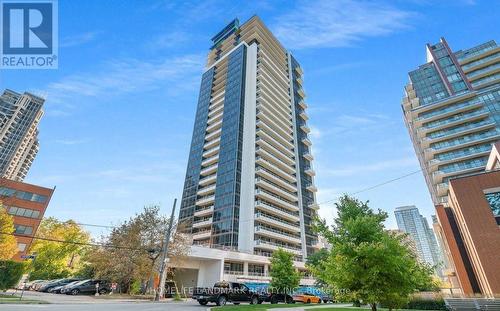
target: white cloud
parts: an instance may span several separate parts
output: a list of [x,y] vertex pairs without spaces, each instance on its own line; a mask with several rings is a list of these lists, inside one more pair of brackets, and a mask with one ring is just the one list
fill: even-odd
[[277,37],[282,40],[285,45],[294,49],[311,48],[336,47],[348,46],[363,38],[387,35],[399,30],[408,28],[408,22],[414,13],[374,2],[347,0],[338,0],[332,1],[320,0],[318,1],[305,1],[294,8],[292,12],[279,17],[276,24],[272,28]]
[[99,32],[86,32],[81,34],[75,35],[61,39],[59,46],[64,48],[65,47],[71,47],[78,46],[84,44],[93,40],[98,36]]
[[98,72],[86,72],[68,76],[57,82],[50,83],[45,90],[48,94],[48,102],[52,103],[69,105],[76,102],[80,102],[82,97],[95,97],[121,95],[134,92],[147,91],[163,87],[167,93],[174,93],[186,90],[192,90],[198,83],[200,73],[204,60],[201,55],[188,55],[167,59],[161,62],[143,61],[132,59],[125,59],[113,61],[103,64]]
[[85,143],[88,141],[85,139],[58,139],[53,142],[55,142],[59,144],[66,145],[76,145]]

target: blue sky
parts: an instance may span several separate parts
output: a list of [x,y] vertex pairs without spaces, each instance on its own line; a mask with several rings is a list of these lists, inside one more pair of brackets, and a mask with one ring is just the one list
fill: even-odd
[[[45,215],[87,223],[117,224],[149,204],[160,204],[165,214],[170,211],[173,198],[181,196],[200,80],[212,36],[236,16],[243,22],[257,13],[299,61],[304,69],[316,170],[319,202],[330,200],[345,192],[353,192],[420,169],[402,118],[400,104],[408,72],[425,62],[425,42],[435,43],[444,35],[454,51],[499,38],[500,1],[433,1],[429,0],[387,1],[225,1],[178,2],[172,1],[81,1],[59,0],[59,70],[4,71],[0,73],[0,89],[9,88],[21,92],[27,90],[46,94],[45,114],[40,125],[40,151],[25,181],[57,189]],[[415,203],[426,217],[433,213],[433,207],[421,173],[357,195],[364,200],[370,200],[372,207],[389,211],[388,227],[395,227],[394,207]],[[321,205],[320,215],[333,219],[334,209],[331,203]],[[105,229],[88,228],[96,235],[106,233]]]

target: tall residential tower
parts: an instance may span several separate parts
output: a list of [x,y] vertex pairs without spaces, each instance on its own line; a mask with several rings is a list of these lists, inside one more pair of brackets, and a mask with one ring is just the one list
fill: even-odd
[[406,85],[402,105],[405,121],[433,200],[435,204],[447,203],[448,181],[453,178],[483,171],[485,167],[492,144],[500,138],[500,48],[493,40],[469,49],[453,52],[443,37],[439,43],[433,45],[427,44],[427,63],[409,73],[410,82]]
[[9,179],[17,181],[21,181],[25,178],[32,163],[39,149],[38,136],[38,124],[43,114],[42,106],[45,100],[40,97],[29,93],[20,94],[10,90],[5,90],[0,99],[0,176]]
[[207,65],[202,78],[180,212],[180,221],[192,235],[193,244],[265,256],[269,256],[275,249],[282,248],[295,254],[296,260],[300,261],[313,252],[317,244],[317,236],[311,231],[311,219],[316,213],[318,206],[315,202],[314,170],[312,166],[311,143],[308,137],[309,131],[301,66],[280,43],[258,17],[254,16],[241,26],[236,18],[212,38]]
[[[395,209],[395,215],[397,222],[398,228],[409,235],[415,243],[417,255],[422,262],[426,262],[432,266],[437,266],[440,262],[440,257],[436,239],[432,230],[429,226],[426,218],[421,215],[416,206],[403,206]],[[438,273],[441,269],[437,269]]]

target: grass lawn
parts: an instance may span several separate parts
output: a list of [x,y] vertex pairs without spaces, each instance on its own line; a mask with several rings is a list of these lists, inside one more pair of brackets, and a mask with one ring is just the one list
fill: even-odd
[[[327,308],[324,304],[320,305],[312,305],[298,304],[290,305],[280,304],[272,305],[268,304],[254,305],[233,305],[229,304],[223,307],[212,307],[211,311],[265,311],[269,309],[280,308],[290,308],[290,311],[293,311],[294,308],[307,308],[315,309],[315,307],[323,306],[320,308],[318,308],[318,311],[357,311],[355,310],[364,311],[368,311],[371,309],[367,308],[345,307],[340,308],[334,307]],[[425,311],[423,310],[397,310],[400,311]],[[387,311],[388,309],[377,308],[377,310],[383,311]]]
[[47,302],[41,300],[25,299],[19,300],[19,296],[14,296],[7,294],[0,294],[0,304],[47,304]]

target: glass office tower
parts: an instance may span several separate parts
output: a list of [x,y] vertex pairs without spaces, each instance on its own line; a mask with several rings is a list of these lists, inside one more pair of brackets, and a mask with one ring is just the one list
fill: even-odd
[[20,94],[10,90],[5,90],[0,99],[0,176],[9,179],[17,181],[22,181],[26,176],[37,153],[39,148],[38,135],[38,124],[43,114],[42,107],[45,99],[29,93]]
[[427,63],[409,73],[409,82],[406,86],[402,105],[405,121],[433,200],[435,204],[442,204],[447,202],[448,182],[451,178],[484,171],[486,163],[492,144],[499,139],[500,109],[500,48],[493,40],[469,49],[452,52],[445,39],[441,38],[440,42],[433,45],[427,44]]
[[266,256],[270,256],[275,249],[282,248],[293,253],[297,260],[302,260],[317,248],[317,236],[311,231],[311,222],[318,209],[315,198],[314,171],[312,164],[311,143],[308,137],[309,131],[301,67],[297,61],[279,42],[256,15],[241,26],[236,18],[212,38],[207,65],[202,77],[193,133],[180,211],[180,221],[185,231],[193,235],[193,244]]

